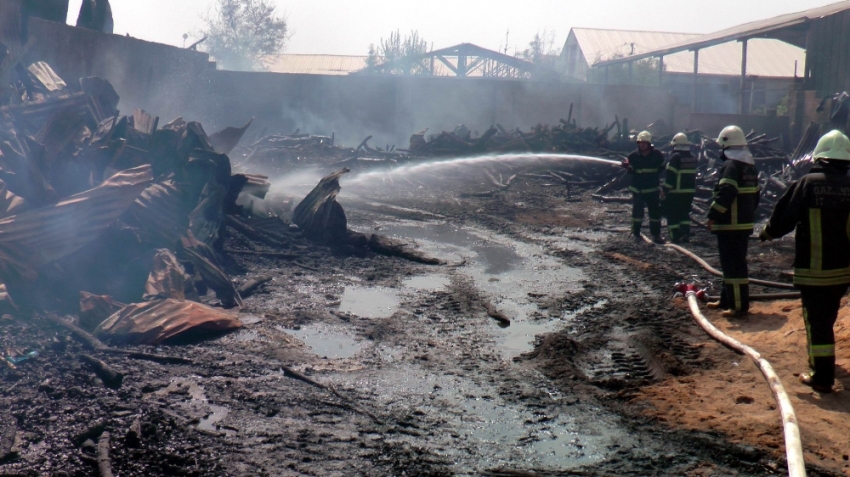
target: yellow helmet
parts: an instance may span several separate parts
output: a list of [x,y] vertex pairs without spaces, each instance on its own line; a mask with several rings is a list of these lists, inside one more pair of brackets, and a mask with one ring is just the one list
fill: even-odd
[[645,130],[643,131],[642,131],[637,135],[636,142],[642,142],[651,143],[652,141],[652,136],[650,132]]
[[680,132],[675,135],[672,140],[671,144],[675,150],[680,150],[685,151],[690,149],[691,144],[688,138],[685,134]]
[[721,132],[717,140],[717,141],[721,146],[723,148],[738,146],[748,146],[746,136],[741,128],[737,126],[731,125],[724,128]]
[[832,130],[820,138],[814,150],[813,159],[822,159],[833,160],[850,161],[850,139],[839,130]]

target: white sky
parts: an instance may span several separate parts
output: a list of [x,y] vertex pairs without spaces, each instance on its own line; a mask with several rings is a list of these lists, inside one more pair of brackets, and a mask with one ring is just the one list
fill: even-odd
[[[492,0],[485,1],[441,0],[413,1],[409,0],[273,0],[288,20],[292,35],[286,51],[291,53],[367,55],[369,43],[376,43],[398,28],[404,35],[414,29],[436,49],[466,42],[496,50],[504,47],[506,34],[509,30],[509,51],[524,49],[538,31],[555,31],[559,51],[571,27],[581,27],[707,33],[747,22],[834,3],[835,0]],[[189,45],[202,25],[201,17],[209,11],[216,0],[111,0],[116,33],[130,35],[141,39],[181,46],[184,32],[190,34]],[[75,24],[81,0],[70,0],[68,23]]]

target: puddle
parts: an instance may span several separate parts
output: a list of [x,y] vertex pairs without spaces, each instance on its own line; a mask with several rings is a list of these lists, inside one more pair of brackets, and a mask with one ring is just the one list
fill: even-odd
[[437,291],[445,289],[450,284],[450,280],[448,276],[440,274],[428,274],[430,275],[416,276],[405,279],[402,283],[402,286],[408,288],[419,291]]
[[565,469],[599,462],[609,456],[613,446],[622,449],[639,445],[621,426],[617,417],[604,410],[584,404],[558,405],[561,397],[551,391],[552,406],[547,409],[501,398],[498,386],[455,375],[435,374],[418,366],[401,366],[383,369],[380,373],[337,375],[334,380],[375,396],[375,403],[388,411],[418,409],[428,415],[440,415],[445,427],[436,432],[434,445],[454,464],[454,472],[459,475],[480,475],[481,470],[508,466],[514,468],[520,463],[527,469]]
[[510,271],[521,265],[524,260],[511,247],[472,233],[469,229],[443,223],[436,224],[430,224],[426,227],[420,227],[392,224],[381,227],[382,233],[399,237],[405,237],[428,241],[438,245],[439,252],[457,255],[455,261],[472,252],[476,261],[484,267],[484,273],[494,275]]
[[582,307],[559,318],[548,320],[529,321],[525,320],[512,322],[510,327],[503,330],[500,334],[501,337],[498,342],[498,346],[502,352],[503,356],[507,358],[513,358],[532,350],[536,334],[537,335],[553,332],[561,328],[581,314],[592,309],[599,308],[606,304],[608,300],[601,300],[594,304]]
[[217,432],[223,432],[228,436],[232,436],[237,434],[236,429],[226,427],[226,426],[219,428],[218,423],[225,419],[230,412],[229,408],[222,406],[210,404],[206,396],[204,388],[197,381],[201,379],[193,375],[193,377],[179,378],[172,379],[168,387],[156,391],[155,395],[162,397],[177,392],[178,394],[186,394],[190,399],[179,405],[197,410],[199,408],[209,408],[209,412],[204,417],[200,418],[196,426],[199,429]]
[[303,326],[298,330],[289,329],[279,326],[278,329],[288,334],[297,338],[309,346],[316,355],[325,358],[349,358],[355,355],[364,347],[363,343],[352,338],[352,333],[340,328],[315,325],[317,326]]
[[347,286],[343,294],[339,307],[339,311],[367,318],[385,318],[390,316],[398,310],[400,302],[397,291],[382,287],[375,287],[371,288],[356,286]]
[[579,289],[577,284],[584,276],[580,270],[564,266],[562,262],[546,253],[543,247],[472,227],[459,227],[451,224],[393,221],[382,225],[382,232],[405,241],[415,241],[423,253],[455,263],[467,260],[465,265],[455,269],[457,273],[471,278],[477,288],[502,312],[509,316],[513,322],[521,322],[538,308],[529,300],[528,293],[559,294]]
[[[223,420],[229,414],[229,409],[225,407],[209,404],[210,413],[199,421],[197,428],[199,429],[218,432],[219,430],[217,423]],[[231,433],[233,432],[225,428],[225,433]]]

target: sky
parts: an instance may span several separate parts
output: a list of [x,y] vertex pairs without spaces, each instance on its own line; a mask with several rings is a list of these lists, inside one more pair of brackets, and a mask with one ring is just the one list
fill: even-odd
[[[513,52],[524,49],[539,31],[553,34],[559,52],[571,27],[601,28],[706,33],[753,21],[834,3],[835,0],[662,0],[490,0],[486,1],[440,0],[419,1],[401,0],[271,0],[287,19],[291,36],[285,52],[310,54],[366,55],[370,44],[377,43],[397,29],[404,35],[415,29],[435,50],[465,42],[491,49]],[[140,39],[179,46],[184,44],[183,34],[188,34],[187,46],[197,39],[203,26],[202,18],[210,12],[217,0],[111,0],[116,34],[127,34]],[[81,0],[70,0],[68,23],[75,24]]]

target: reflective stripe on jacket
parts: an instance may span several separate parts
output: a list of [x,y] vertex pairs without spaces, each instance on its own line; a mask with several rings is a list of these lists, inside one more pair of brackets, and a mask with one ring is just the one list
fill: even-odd
[[632,152],[628,157],[628,162],[632,169],[629,172],[631,179],[629,190],[634,193],[646,193],[657,192],[659,189],[659,174],[664,166],[664,157],[662,153],[656,149],[652,148],[646,156],[642,155],[639,150]]
[[708,214],[708,218],[715,221],[711,232],[738,231],[752,231],[755,220],[755,214],[760,198],[760,191],[758,183],[758,173],[755,166],[732,160],[726,160],[718,182],[714,189],[714,198]]
[[676,194],[680,193],[685,194],[694,194],[696,190],[696,175],[697,159],[689,151],[676,151],[672,155],[666,169],[665,181],[663,185],[664,189],[669,193]]
[[850,284],[850,178],[845,170],[816,165],[811,172],[789,187],[776,205],[763,233],[769,238],[778,238],[796,229],[795,239],[794,284],[806,286],[824,286]]

